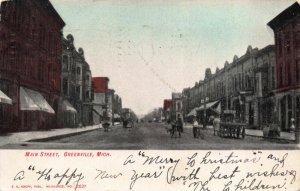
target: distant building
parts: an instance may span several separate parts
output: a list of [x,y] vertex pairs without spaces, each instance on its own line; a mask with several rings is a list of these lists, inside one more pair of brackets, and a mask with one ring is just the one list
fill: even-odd
[[267,24],[273,29],[274,33],[275,42],[276,58],[276,103],[276,109],[275,113],[278,113],[277,119],[279,120],[280,125],[282,129],[287,131],[291,125],[291,119],[294,118],[299,126],[300,100],[300,59],[299,55],[300,51],[300,5],[296,2],[278,15]]
[[112,124],[114,123],[114,117],[115,111],[113,105],[114,107],[113,103],[114,105],[114,98],[115,90],[111,89],[108,89],[106,93],[107,101],[107,113],[111,120]]
[[65,24],[62,19],[56,11],[49,0],[34,1],[22,0],[11,0],[9,1],[2,1],[0,10],[0,90],[12,100],[12,105],[0,103],[0,131],[13,131],[36,130],[63,127],[59,122],[58,108],[61,89],[61,62],[62,44],[61,40],[62,36],[61,32]]
[[165,121],[169,122],[171,117],[172,100],[173,99],[165,99],[163,105],[163,117]]
[[183,108],[182,99],[183,97],[181,93],[172,93],[172,100],[171,115],[171,119],[178,120],[178,118],[184,119],[183,118]]
[[93,116],[94,124],[99,124],[103,119],[104,115],[107,110],[108,106],[107,107],[108,99],[107,95],[109,79],[108,77],[93,77],[92,80],[92,84],[94,93],[93,108]]
[[113,115],[114,121],[119,122],[120,122],[121,118],[122,108],[122,100],[120,96],[116,94],[114,96],[113,105],[113,109],[114,117]]

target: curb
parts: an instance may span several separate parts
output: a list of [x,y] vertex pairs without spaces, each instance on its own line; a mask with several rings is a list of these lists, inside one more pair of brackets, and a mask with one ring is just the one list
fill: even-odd
[[25,142],[45,142],[59,139],[69,137],[78,135],[86,133],[97,130],[101,129],[100,128],[97,128],[93,129],[84,131],[69,133],[66,134],[56,135],[44,138],[32,139]]

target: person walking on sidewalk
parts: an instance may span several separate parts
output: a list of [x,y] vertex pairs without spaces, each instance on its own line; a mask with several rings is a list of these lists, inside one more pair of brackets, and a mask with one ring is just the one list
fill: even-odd
[[198,122],[195,116],[193,119],[193,137],[195,138],[199,138],[200,134],[200,130]]
[[220,133],[220,119],[218,114],[214,117],[213,121],[214,135],[215,137],[216,133],[218,136]]

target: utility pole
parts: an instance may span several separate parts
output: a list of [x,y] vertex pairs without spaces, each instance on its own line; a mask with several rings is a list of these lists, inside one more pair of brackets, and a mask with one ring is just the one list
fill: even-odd
[[299,124],[296,124],[295,131],[295,140],[296,144],[299,144],[300,142],[300,136],[299,138],[300,132],[299,133],[300,129],[300,113],[299,111],[297,118],[298,116],[297,123]]

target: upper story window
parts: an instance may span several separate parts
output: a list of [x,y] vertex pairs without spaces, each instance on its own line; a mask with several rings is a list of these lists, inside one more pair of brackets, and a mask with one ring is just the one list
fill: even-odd
[[282,46],[282,42],[281,35],[279,35],[277,36],[278,48],[280,50],[278,50],[280,57],[282,55],[282,51],[283,47]]
[[276,88],[275,87],[275,67],[272,67],[272,89]]
[[68,80],[69,79],[65,78],[63,80],[63,93],[64,95],[68,95]]
[[285,36],[285,48],[287,53],[290,53],[291,51],[291,44],[290,35],[288,32]]
[[177,111],[181,110],[181,103],[179,101],[177,104]]
[[292,84],[292,80],[291,71],[290,62],[288,62],[287,65],[287,73],[288,77],[287,75],[288,79],[288,85],[291,85]]
[[90,79],[89,75],[86,75],[86,82],[89,83]]
[[76,69],[77,73],[77,75],[81,75],[81,68],[79,67],[77,67],[77,71]]
[[298,59],[295,63],[296,67],[295,72],[296,70],[296,81],[299,82],[300,82],[300,63]]
[[69,61],[68,57],[69,56],[65,55],[63,57],[63,69],[69,69],[68,65]]

